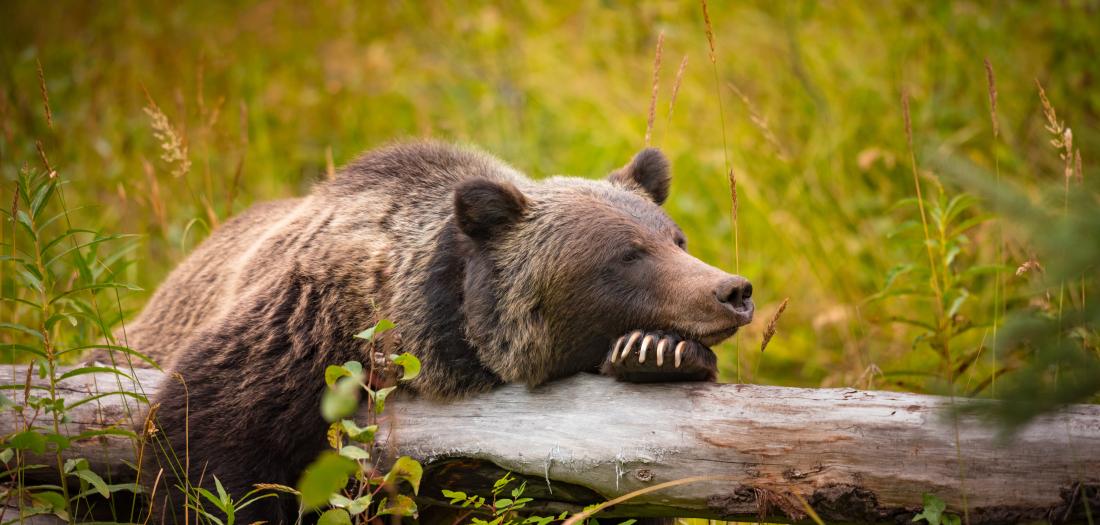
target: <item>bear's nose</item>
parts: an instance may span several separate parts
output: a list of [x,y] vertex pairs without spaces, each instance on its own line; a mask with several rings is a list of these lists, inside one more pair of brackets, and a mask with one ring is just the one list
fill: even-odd
[[715,294],[719,302],[732,306],[735,309],[741,309],[745,307],[745,303],[751,298],[753,289],[752,285],[747,279],[738,276],[734,276],[722,281],[715,290]]

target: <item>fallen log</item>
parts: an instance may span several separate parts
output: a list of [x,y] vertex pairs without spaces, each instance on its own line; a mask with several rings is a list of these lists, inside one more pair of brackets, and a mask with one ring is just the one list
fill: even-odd
[[[394,453],[413,456],[424,464],[426,473],[420,493],[421,504],[446,504],[442,488],[486,496],[493,482],[508,470],[527,481],[526,495],[534,512],[578,511],[587,505],[669,481],[701,476],[706,479],[640,495],[601,513],[610,516],[688,516],[733,520],[799,521],[807,518],[807,505],[828,522],[908,521],[921,507],[923,492],[937,495],[956,514],[966,513],[971,523],[1001,523],[1044,519],[1056,522],[1083,520],[1088,503],[1094,516],[1100,513],[1100,405],[1075,405],[1039,419],[1009,439],[975,417],[952,417],[950,398],[902,393],[721,384],[624,384],[594,375],[581,375],[531,390],[512,384],[471,399],[446,403],[410,398],[389,401],[378,444]],[[64,431],[70,434],[109,426],[141,424],[144,415],[131,398],[113,394],[72,409]],[[88,458],[96,471],[124,480],[137,451],[132,440],[116,436],[101,436],[75,443],[67,456]],[[154,370],[137,370],[133,382],[110,374],[87,374],[62,381],[58,392],[70,400],[117,388],[151,396],[165,376]],[[0,368],[5,385],[23,384],[27,376],[25,367],[7,366]],[[0,431],[5,437],[20,429],[16,418],[0,418]]]

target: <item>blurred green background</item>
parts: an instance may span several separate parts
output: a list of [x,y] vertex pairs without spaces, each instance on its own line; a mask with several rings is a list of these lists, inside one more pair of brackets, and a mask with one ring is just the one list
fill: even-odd
[[[106,232],[141,234],[125,277],[147,291],[126,293],[120,305],[131,316],[167,274],[215,225],[257,201],[302,194],[328,171],[373,146],[404,137],[435,137],[478,145],[537,178],[558,173],[600,178],[644,146],[658,34],[664,37],[652,142],[673,158],[674,186],[667,210],[688,232],[690,251],[707,261],[748,276],[757,287],[758,318],[748,330],[719,348],[724,380],[777,384],[936,390],[944,377],[981,392],[997,367],[1008,371],[1024,362],[998,361],[987,352],[995,307],[1052,311],[1057,294],[1011,272],[1032,256],[1026,243],[1011,233],[998,258],[999,222],[979,200],[961,214],[970,223],[945,269],[1003,265],[1004,293],[994,290],[997,274],[973,272],[952,321],[969,323],[951,348],[974,366],[956,370],[928,345],[918,324],[897,319],[935,317],[935,305],[924,296],[884,295],[889,277],[925,255],[922,241],[912,236],[916,213],[901,99],[903,91],[911,97],[912,129],[925,196],[930,202],[966,193],[922,159],[929,150],[963,160],[1036,194],[1063,188],[1063,161],[1051,143],[1035,81],[1040,81],[1084,160],[1084,179],[1094,178],[1093,160],[1100,152],[1100,31],[1098,2],[709,2],[717,60],[712,66],[701,5],[697,2],[138,2],[4,2],[0,25],[0,167],[5,201],[21,168],[42,169],[37,140],[64,181],[74,224]],[[184,145],[190,168],[167,160],[148,108],[156,104]],[[726,154],[737,178],[739,203],[737,251],[731,229]],[[985,57],[995,70],[1000,137],[993,136]],[[761,334],[780,301],[791,300],[765,353],[760,351]],[[36,62],[41,61],[53,122],[46,122]],[[672,113],[668,110],[677,67],[688,59]],[[1086,303],[1085,281],[1067,294],[1069,306]],[[3,317],[20,317],[20,307],[5,303]],[[4,277],[5,294],[20,294],[10,276]]]

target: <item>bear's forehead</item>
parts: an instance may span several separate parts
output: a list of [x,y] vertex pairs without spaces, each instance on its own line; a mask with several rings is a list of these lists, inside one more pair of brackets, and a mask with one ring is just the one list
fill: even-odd
[[603,181],[592,181],[584,179],[560,178],[545,186],[534,197],[537,206],[549,221],[565,220],[571,223],[587,224],[591,227],[606,228],[608,233],[621,234],[628,233],[668,235],[678,232],[679,228],[660,207],[646,197]]

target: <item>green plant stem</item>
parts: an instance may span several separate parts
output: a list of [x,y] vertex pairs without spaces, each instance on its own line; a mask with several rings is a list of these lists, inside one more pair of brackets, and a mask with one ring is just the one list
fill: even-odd
[[[53,431],[57,435],[61,436],[60,420],[61,416],[57,408],[57,359],[46,322],[50,318],[51,304],[47,291],[51,288],[50,275],[44,261],[39,232],[34,217],[35,213],[28,213],[34,238],[36,268],[42,277],[39,293],[41,314],[39,328],[39,332],[43,339],[43,348],[46,355],[49,384],[48,393],[51,404],[51,410]],[[60,485],[66,504],[70,504],[66,475],[64,471],[64,461],[60,445],[58,445],[56,455],[57,468],[60,475]],[[69,522],[74,523],[75,512],[69,512]]]

